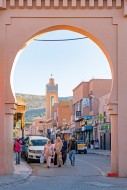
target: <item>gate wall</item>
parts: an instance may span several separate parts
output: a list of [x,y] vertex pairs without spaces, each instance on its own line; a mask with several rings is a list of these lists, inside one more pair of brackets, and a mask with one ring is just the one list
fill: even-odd
[[125,82],[127,79],[127,45],[127,40],[126,36],[127,32],[127,0],[77,0],[23,0],[0,0],[0,72],[0,121],[1,125],[0,132],[0,144],[2,145],[0,148],[0,173],[5,174],[12,173],[13,169],[12,133],[13,129],[13,117],[16,105],[14,95],[13,95],[10,83],[10,77],[13,65],[13,63],[17,53],[32,39],[43,33],[55,30],[64,29],[78,32],[89,37],[92,40],[99,46],[106,56],[109,62],[112,74],[113,81],[112,86],[109,105],[109,109],[111,117],[112,142],[111,161],[112,172],[118,173],[120,177],[127,176],[127,162],[125,158],[127,157],[127,140],[126,136],[127,132],[126,121],[127,115],[126,111],[127,105],[127,100]]

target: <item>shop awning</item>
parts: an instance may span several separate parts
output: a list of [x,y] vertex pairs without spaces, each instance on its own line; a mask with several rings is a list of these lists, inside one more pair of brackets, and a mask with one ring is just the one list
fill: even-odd
[[93,130],[93,126],[84,126],[84,130],[86,131],[89,130]]

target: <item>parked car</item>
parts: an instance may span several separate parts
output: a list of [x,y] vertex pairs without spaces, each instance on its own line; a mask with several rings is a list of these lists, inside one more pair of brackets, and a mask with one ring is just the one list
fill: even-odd
[[33,160],[40,160],[40,155],[41,157],[42,152],[44,149],[45,144],[46,144],[48,139],[47,137],[37,136],[29,136],[28,140],[26,144],[26,151],[25,156],[28,163],[32,161]]
[[82,153],[87,154],[87,146],[84,142],[83,140],[76,140],[77,144],[77,148],[76,152],[79,153],[84,152]]

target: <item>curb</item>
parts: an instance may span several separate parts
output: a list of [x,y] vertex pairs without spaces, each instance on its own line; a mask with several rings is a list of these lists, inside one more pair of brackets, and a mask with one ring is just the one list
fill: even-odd
[[32,171],[31,167],[23,160],[21,158],[21,163],[20,167],[22,168],[16,169],[18,168],[14,167],[13,175],[18,175],[22,176],[23,180],[27,180],[27,178],[31,175]]
[[89,152],[88,150],[88,154],[94,154],[98,155],[109,156],[110,157],[112,155],[109,154],[96,152]]
[[[26,179],[31,175],[32,171],[31,167],[23,160],[21,158],[21,162],[24,164],[22,165],[25,165],[25,169],[24,170],[20,170],[18,171],[14,170],[13,174],[16,175],[14,174],[18,175],[21,175],[26,177],[23,179]],[[26,168],[27,168],[27,169],[26,170]],[[23,166],[23,167],[24,167],[24,166]]]

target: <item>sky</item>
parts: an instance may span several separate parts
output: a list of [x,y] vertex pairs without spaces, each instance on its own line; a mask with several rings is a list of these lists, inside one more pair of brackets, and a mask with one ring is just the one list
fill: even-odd
[[[92,41],[88,38],[70,41],[37,41],[33,40],[23,51],[22,53],[17,59],[14,70],[13,77],[12,85],[15,93],[31,94],[36,95],[45,95],[45,87],[49,80],[52,74],[55,81],[58,85],[59,93],[59,97],[72,96],[73,94],[73,90],[80,82],[84,81],[88,81],[94,78],[110,79],[112,78],[111,73],[110,67],[107,59],[100,48]],[[55,31],[49,32],[35,38],[37,39],[48,40],[52,40],[80,38],[85,36],[78,33],[65,30],[59,30]]]

